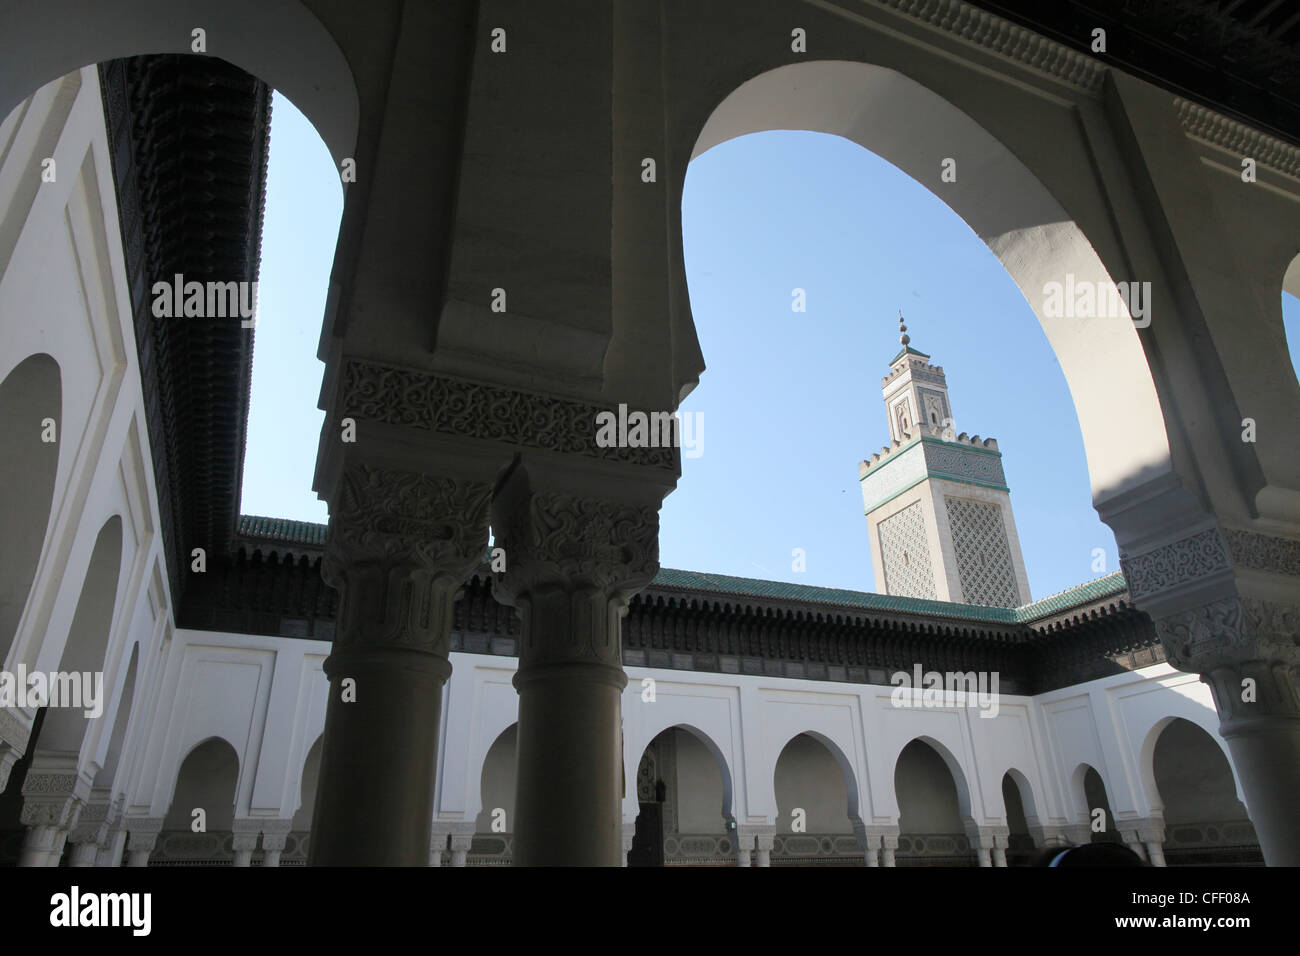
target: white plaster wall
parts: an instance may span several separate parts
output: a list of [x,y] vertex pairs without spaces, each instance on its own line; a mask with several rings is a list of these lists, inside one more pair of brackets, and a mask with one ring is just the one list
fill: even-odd
[[[47,353],[59,364],[62,393],[55,486],[41,554],[5,667],[53,670],[59,666],[98,532],[115,515],[122,520],[122,554],[103,668],[108,707],[86,730],[78,763],[81,773],[92,777],[105,755],[131,650],[140,645],[135,702],[148,698],[172,611],[162,560],[159,522],[108,148],[96,71],[90,66],[43,86],[0,123],[0,380],[32,354]],[[26,712],[0,741],[0,762],[24,750],[34,712]],[[121,792],[140,735],[130,733],[113,790]],[[42,179],[46,158],[54,160],[52,183]]]
[[234,816],[290,819],[298,808],[303,766],[312,744],[323,733],[328,684],[321,667],[329,645],[314,641],[177,630],[172,638],[162,690],[151,723],[144,764],[130,791],[126,810],[132,816],[163,817],[169,807],[181,763],[195,747],[214,736],[229,743],[240,760]]
[[[775,768],[786,742],[803,733],[815,734],[834,756],[834,764],[864,823],[896,824],[899,812],[893,781],[899,754],[911,740],[922,738],[942,756],[956,783],[962,813],[983,827],[1007,825],[1001,781],[1012,770],[1029,784],[1024,798],[1026,815],[1044,824],[1074,823],[1084,811],[1081,797],[1070,792],[1073,771],[1082,762],[1093,764],[1106,782],[1118,821],[1149,815],[1158,805],[1153,783],[1147,784],[1156,733],[1175,715],[1190,718],[1221,743],[1209,691],[1195,678],[1159,665],[1035,697],[1002,695],[995,717],[982,717],[978,708],[899,708],[890,703],[894,687],[630,668],[623,709],[626,824],[634,821],[639,809],[633,784],[641,754],[657,734],[673,726],[686,726],[719,768],[726,766],[732,812],[739,823],[776,825],[779,807]],[[498,735],[517,719],[517,698],[509,683],[515,660],[454,653],[438,788],[438,818],[472,820],[484,809],[478,794],[486,752]],[[645,678],[654,680],[654,700],[647,700]],[[699,754],[685,759],[690,774]]]
[[[679,725],[690,729],[678,734],[679,824],[683,832],[718,832],[722,821],[717,789],[724,789],[737,822],[790,829],[782,811],[796,795],[822,832],[850,832],[848,809],[868,825],[898,825],[895,778],[900,752],[917,738],[934,748],[953,777],[961,819],[984,827],[1007,825],[1001,782],[1009,770],[1029,781],[1024,807],[1031,822],[1060,826],[1081,821],[1086,813],[1082,793],[1072,792],[1076,767],[1087,762],[1103,776],[1118,824],[1160,813],[1151,767],[1155,738],[1172,717],[1187,717],[1222,745],[1209,692],[1197,679],[1162,664],[1033,697],[1002,696],[996,717],[982,717],[975,708],[899,708],[890,703],[894,687],[631,668],[624,703],[625,823],[633,823],[639,810],[634,783],[641,754],[658,733]],[[297,808],[303,760],[322,730],[328,686],[319,665],[329,645],[311,641],[181,630],[175,634],[140,778],[130,798],[135,815],[162,816],[169,806],[180,762],[195,745],[215,735],[229,742],[240,756],[236,816],[291,817]],[[492,744],[518,720],[513,659],[454,653],[441,734],[436,819],[479,829],[494,806],[506,807],[508,828],[513,817],[513,796],[507,798],[514,754],[498,747],[484,773]],[[803,733],[816,737],[816,745],[786,745]],[[485,776],[493,789],[485,804],[481,790]],[[645,677],[654,680],[654,700],[648,699]],[[262,794],[281,794],[278,805]]]

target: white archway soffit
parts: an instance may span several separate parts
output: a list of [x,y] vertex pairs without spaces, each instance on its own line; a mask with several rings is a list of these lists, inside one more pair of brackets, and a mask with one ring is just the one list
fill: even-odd
[[[772,69],[743,83],[714,109],[695,143],[692,160],[720,143],[751,133],[774,130],[801,130],[841,136],[875,153],[928,187],[969,225],[1000,260],[1033,309],[1061,365],[1075,403],[1088,460],[1094,504],[1134,487],[1170,469],[1169,445],[1158,397],[1137,331],[1129,317],[1066,317],[1045,315],[1045,283],[1073,280],[1104,284],[1112,279],[1087,237],[1036,176],[999,141],[957,107],[915,81],[891,69],[858,62],[828,60],[794,64]],[[938,184],[944,158],[960,158],[956,182]]]
[[206,53],[236,65],[289,98],[315,126],[337,164],[354,153],[359,123],[359,101],[353,77],[344,55],[321,23],[297,0],[113,0],[13,0],[0,12],[0,116],[5,116],[44,84],[91,64],[136,55],[192,52],[192,31],[198,27],[206,31]]

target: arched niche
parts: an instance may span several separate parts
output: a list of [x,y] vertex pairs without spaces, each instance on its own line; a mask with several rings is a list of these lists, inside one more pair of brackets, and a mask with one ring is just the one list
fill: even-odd
[[33,584],[51,517],[59,457],[62,410],[61,372],[58,364],[49,354],[36,354],[21,361],[0,384],[0,447],[6,450],[0,457],[0,499],[5,503],[0,512],[0,539],[4,544],[5,559],[0,565],[0,665],[6,664]]

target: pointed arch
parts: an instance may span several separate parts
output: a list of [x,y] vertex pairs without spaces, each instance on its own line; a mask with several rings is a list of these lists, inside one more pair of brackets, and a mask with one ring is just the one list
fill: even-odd
[[[52,514],[61,442],[63,396],[60,365],[49,354],[39,353],[20,361],[0,383],[0,447],[6,450],[0,458],[0,496],[5,506],[0,511],[0,538],[6,555],[0,569],[0,666],[4,666],[13,646],[36,575]],[[52,425],[54,441],[48,441],[47,422]]]
[[[113,515],[102,526],[95,540],[81,591],[58,669],[61,675],[98,676],[101,693],[105,658],[116,612],[117,596],[123,561],[123,521],[119,515]],[[38,743],[40,754],[76,755],[80,752],[89,720],[84,709],[75,707],[51,707]]]
[[[1054,315],[1049,286],[1070,279],[1114,288],[1106,266],[1082,229],[1030,169],[990,132],[951,103],[913,79],[885,66],[842,60],[815,60],[775,67],[744,80],[714,107],[695,139],[691,160],[726,140],[769,130],[800,130],[838,135],[880,156],[930,189],[971,227],[1003,264],[1035,313],[1059,361],[1072,394],[1083,437],[1095,504],[1172,469],[1169,441],[1154,381],[1133,321]],[[935,187],[943,159],[957,155],[979,173],[944,182],[942,194]],[[1117,436],[1112,422],[1120,419],[1132,424],[1132,431]],[[682,395],[695,385],[686,381]]]

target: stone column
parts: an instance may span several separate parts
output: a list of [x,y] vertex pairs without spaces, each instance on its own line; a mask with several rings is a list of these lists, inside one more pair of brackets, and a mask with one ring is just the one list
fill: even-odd
[[448,851],[450,828],[446,826],[441,826],[436,823],[431,828],[429,859],[429,867],[441,867],[443,857]]
[[324,667],[331,684],[310,851],[312,865],[428,865],[442,687],[450,672],[448,656],[454,603],[466,578],[487,553],[488,485],[352,463],[347,467],[331,497],[331,520],[324,568],[326,579],[342,592],[335,641]]
[[651,581],[658,568],[658,504],[632,504],[599,496],[600,488],[626,490],[607,473],[581,487],[581,476],[568,474],[570,491],[534,486],[541,470],[517,460],[498,485],[492,505],[496,544],[505,550],[506,569],[494,579],[497,598],[518,608],[522,622],[519,664],[513,683],[519,694],[517,789],[514,836],[514,864],[619,866],[622,849],[621,790],[621,694],[627,680],[621,664],[621,620],[630,597]]
[[292,819],[261,820],[262,831],[263,867],[279,867],[281,855],[287,844],[287,839],[292,829]]
[[125,850],[127,838],[127,833],[123,825],[121,807],[123,796],[119,795],[112,803],[105,824],[105,835],[97,855],[95,865],[99,867],[117,867],[121,865]]
[[7,787],[12,769],[25,752],[30,741],[31,727],[21,716],[21,712],[7,708],[0,708],[0,792],[4,791]]
[[59,859],[56,848],[62,844],[59,835],[68,818],[68,812],[50,804],[29,805],[25,804],[20,812],[20,820],[27,828],[20,854],[18,865],[22,867],[36,867],[57,866]]
[[450,866],[463,868],[467,866],[467,856],[473,841],[475,823],[455,823],[451,830],[449,841],[450,849]]
[[1166,865],[1162,848],[1165,837],[1165,825],[1162,815],[1154,814],[1150,817],[1126,821],[1121,832],[1126,845],[1153,866],[1162,867]]
[[899,845],[899,836],[897,832],[889,834],[882,835],[881,860],[882,867],[896,867],[896,852]]
[[737,861],[738,867],[750,867],[752,863],[752,857],[755,844],[755,834],[749,827],[739,827],[736,833]]
[[232,848],[234,852],[233,866],[238,867],[251,867],[252,852],[256,849],[261,829],[261,821],[253,819],[235,819],[232,824]]
[[102,867],[116,868],[121,866],[125,855],[128,836],[127,831],[120,829],[112,831],[109,841],[99,852],[96,859],[96,867]]
[[875,824],[862,827],[861,841],[866,851],[865,865],[871,867],[880,866],[895,867],[895,852],[899,844],[899,830],[897,825],[887,825]]
[[128,834],[127,846],[128,856],[128,865],[132,867],[146,867],[163,825],[163,818],[127,818],[125,828]]
[[103,845],[108,840],[109,830],[108,821],[113,808],[108,801],[107,793],[95,792],[88,803],[81,809],[76,826],[68,833],[68,841],[73,848],[69,858],[69,867],[91,867],[96,865],[97,859]]
[[[1221,723],[1220,734],[1225,739],[1244,791],[1247,807],[1268,866],[1300,866],[1300,815],[1296,811],[1296,794],[1300,792],[1300,701],[1297,690],[1300,673],[1300,603],[1235,596],[1156,619],[1156,628],[1171,663],[1183,670],[1197,671],[1212,690]],[[1158,840],[1143,838],[1149,854],[1154,843],[1153,864],[1164,859]],[[1300,563],[1299,543],[1290,553]]]
[[27,828],[19,860],[19,866],[58,866],[69,830],[76,825],[90,789],[89,784],[73,769],[39,769],[34,765],[28,773],[22,788],[23,803],[19,819]]
[[972,846],[976,851],[979,867],[991,867],[995,866],[994,854],[1000,840],[1003,847],[1001,866],[1005,866],[1005,843],[1009,828],[994,826],[980,826],[971,821],[967,821],[965,825],[966,832]]
[[994,842],[992,850],[992,865],[997,868],[1005,868],[1008,866],[1007,857],[1007,851],[1009,848],[1009,838],[1010,836],[1009,827],[1001,831],[994,834]]
[[771,852],[774,847],[775,828],[761,830],[755,833],[755,846],[756,866],[761,867],[771,867]]
[[1161,867],[1167,866],[1166,864],[1162,849],[1163,839],[1158,840],[1150,840],[1144,841],[1148,859],[1152,866]]

